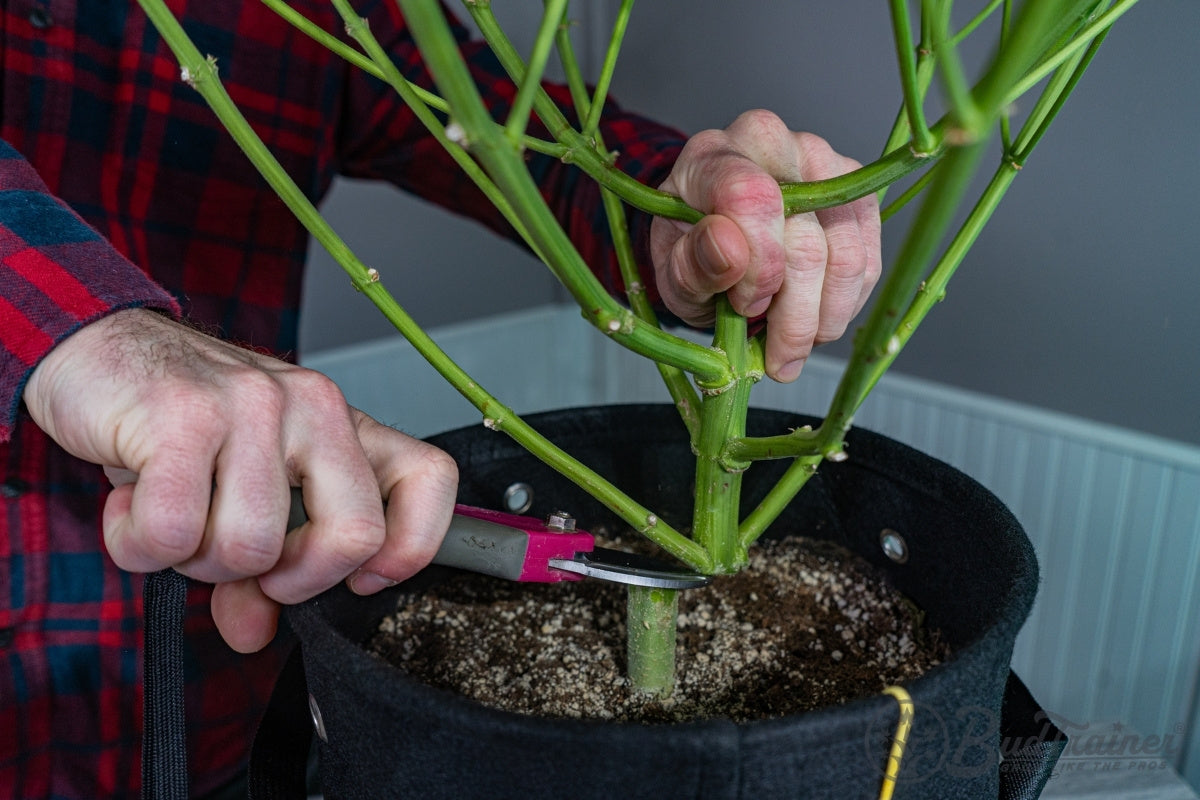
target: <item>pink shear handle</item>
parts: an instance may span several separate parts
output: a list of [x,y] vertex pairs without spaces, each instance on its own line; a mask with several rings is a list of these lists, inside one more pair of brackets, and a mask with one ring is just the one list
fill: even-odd
[[[590,552],[595,548],[592,534],[581,531],[566,532],[550,528],[542,521],[532,517],[522,516],[458,504],[455,509],[456,517],[463,518],[461,526],[458,519],[452,525],[442,549],[451,548],[458,552],[455,561],[444,558],[441,552],[435,561],[524,582],[554,582],[580,580],[583,576],[564,570],[553,569],[548,566],[549,559],[571,559],[579,552]],[[468,557],[471,563],[459,563],[457,557]]]

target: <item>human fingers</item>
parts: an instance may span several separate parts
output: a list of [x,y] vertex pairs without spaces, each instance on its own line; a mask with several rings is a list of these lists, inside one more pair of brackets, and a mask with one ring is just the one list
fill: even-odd
[[436,553],[450,523],[457,491],[458,472],[454,460],[443,451],[392,429],[355,410],[354,415],[360,439],[378,482],[379,494],[386,499],[386,539],[381,548],[350,577],[348,583],[352,590],[361,594],[369,594],[407,578],[428,564]]
[[673,242],[667,256],[655,260],[656,283],[667,307],[684,322],[696,326],[709,326],[714,320],[713,296],[731,289],[745,274],[745,270],[750,261],[747,242],[733,221],[717,215],[708,215],[693,226],[656,218],[653,225],[674,228]]
[[277,631],[281,606],[264,593],[257,578],[251,577],[217,584],[213,589],[210,602],[211,615],[221,636],[231,648],[240,653],[252,653],[262,649],[273,639]]
[[[387,534],[379,486],[358,436],[352,413],[336,385],[319,373],[305,371],[296,378],[308,385],[298,390],[306,400],[289,411],[283,433],[292,482],[300,486],[308,520],[285,537],[277,563],[258,578],[265,595],[282,604],[295,604],[316,595],[351,575],[383,546]],[[277,494],[285,504],[290,499],[287,490]]]
[[751,317],[763,313],[781,284],[785,261],[782,195],[777,180],[740,147],[740,138],[751,136],[745,131],[755,125],[758,118],[754,114],[741,116],[728,130],[701,132],[687,142],[663,190],[674,192],[707,216],[694,228],[657,222],[652,230],[651,250],[663,299],[675,314],[680,311],[671,305],[682,298],[695,304],[696,287],[726,291],[736,311]]
[[802,214],[788,219],[785,229],[788,256],[782,285],[772,300],[766,316],[765,369],[769,377],[781,382],[790,382],[798,376],[815,343],[820,323],[822,294],[828,253],[824,232],[814,214]]
[[278,373],[250,373],[241,380],[239,388],[243,407],[254,410],[235,417],[217,455],[214,467],[214,484],[202,540],[193,556],[176,567],[181,572],[200,581],[218,584],[264,573],[273,567],[281,555],[288,511],[289,476],[286,467],[287,455],[283,448],[283,424],[287,417],[289,371]]
[[[769,376],[784,383],[797,378],[814,345],[838,339],[861,308],[880,274],[879,218],[876,200],[872,195],[848,204],[790,217],[785,225],[788,266],[783,284],[768,313],[766,369]],[[856,169],[859,163],[835,152],[826,141],[809,133],[794,134],[801,178],[808,181],[829,179]]]
[[137,480],[115,487],[108,496],[103,513],[103,528],[106,548],[115,563],[123,569],[135,572],[150,572],[180,564],[193,557],[202,544],[211,496],[212,466],[216,456],[216,445],[201,431],[193,429],[175,432],[176,438],[163,442],[137,470]]
[[[832,341],[843,335],[851,319],[861,310],[881,274],[881,226],[877,197],[873,192],[844,205],[819,210],[815,213],[825,235],[828,254],[821,300],[821,319],[816,335],[816,343]],[[800,151],[803,155],[803,169],[807,180],[820,180],[841,176],[862,167],[859,162],[836,152],[825,140],[811,134],[797,134]]]

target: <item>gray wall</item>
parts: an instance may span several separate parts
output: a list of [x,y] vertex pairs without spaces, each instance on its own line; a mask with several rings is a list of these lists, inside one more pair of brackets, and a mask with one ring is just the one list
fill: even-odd
[[[1200,238],[1192,187],[1200,185],[1200,82],[1200,4],[1193,0],[1146,0],[1121,19],[1086,78],[1026,168],[941,303],[897,363],[903,372],[1185,441],[1200,443],[1200,278],[1195,274]],[[792,127],[821,133],[842,151],[866,162],[876,156],[897,105],[898,92],[885,7],[877,2],[781,3],[762,0],[700,5],[676,0],[657,0],[638,5],[613,91],[623,103],[688,130],[723,126],[741,110],[759,106],[775,109]],[[421,323],[436,325],[561,299],[563,295],[521,251],[464,222],[381,187],[342,183],[325,204],[328,215]],[[315,253],[305,303],[302,347],[308,352],[391,334],[387,326],[353,291],[323,253]],[[579,37],[594,59],[596,23],[615,2],[584,3]],[[894,251],[901,229],[885,227],[885,249]],[[845,343],[826,348],[833,355],[846,354]]]

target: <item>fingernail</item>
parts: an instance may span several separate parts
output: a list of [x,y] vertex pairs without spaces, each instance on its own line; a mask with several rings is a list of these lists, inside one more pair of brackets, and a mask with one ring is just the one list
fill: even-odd
[[718,276],[730,270],[730,264],[720,247],[710,225],[705,230],[701,242],[701,262],[711,275]]
[[784,365],[778,369],[775,376],[777,381],[783,383],[787,383],[796,380],[799,376],[807,359],[800,359]]
[[358,595],[370,595],[390,587],[395,586],[397,582],[378,574],[367,571],[358,571],[351,576],[349,580],[350,589]]

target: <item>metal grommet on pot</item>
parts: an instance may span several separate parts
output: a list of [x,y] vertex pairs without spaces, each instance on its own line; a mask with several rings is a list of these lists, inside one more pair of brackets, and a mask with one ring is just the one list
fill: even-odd
[[510,513],[517,514],[523,514],[529,510],[533,504],[534,490],[529,484],[522,482],[515,482],[505,490],[502,500],[504,509]]
[[308,704],[315,732],[322,742],[329,742],[320,710],[315,697],[311,692],[308,696]]
[[907,562],[909,555],[907,545],[903,537],[897,531],[890,529],[883,529],[880,534],[880,545],[885,555],[894,562],[900,564]]

